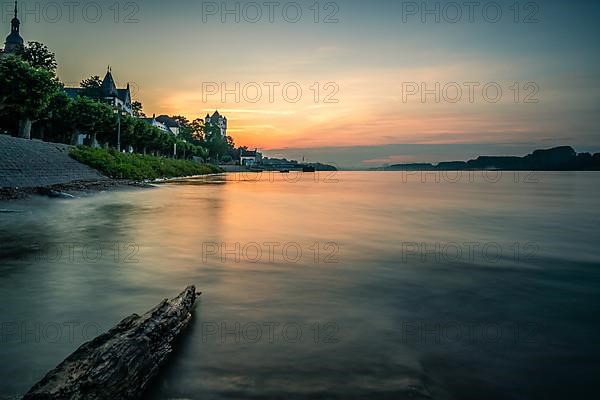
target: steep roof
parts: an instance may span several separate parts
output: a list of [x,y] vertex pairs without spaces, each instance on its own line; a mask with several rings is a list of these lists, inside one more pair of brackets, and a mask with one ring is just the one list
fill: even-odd
[[[96,96],[90,96],[88,89],[82,88],[71,88],[65,87],[64,90],[66,94],[70,97],[74,99],[79,96],[98,97]],[[130,99],[129,89],[117,89],[115,96],[124,102]],[[105,97],[111,97],[110,95]]]
[[166,125],[157,119],[159,118],[151,117],[153,118],[141,118],[139,119],[150,125],[158,128],[165,131],[169,131],[172,132],[167,125]]
[[126,89],[116,89],[117,95],[118,98],[124,102],[128,102],[126,101],[130,99],[130,91],[127,87]]
[[167,115],[161,115],[157,117],[156,116],[156,120],[166,125],[166,126],[170,128],[172,127],[176,128],[180,127],[180,125],[178,121],[172,118]]
[[66,94],[70,97],[74,99],[79,96],[83,96],[84,94],[84,88],[69,88],[65,87],[64,90]]
[[64,87],[64,90],[70,97],[75,98],[78,96],[85,96],[99,98],[116,97],[125,103],[129,103],[131,100],[131,95],[129,85],[123,89],[117,89],[115,82],[110,69],[109,68],[100,87],[100,91],[94,90],[89,90],[81,87],[73,88]]
[[[71,88],[65,87],[64,92],[71,98],[75,99],[79,96],[83,96],[95,98],[98,98],[98,96],[94,96],[89,93],[88,89],[82,88]],[[123,102],[127,103],[127,100],[130,100],[129,89],[117,89],[116,97],[123,101]]]
[[102,83],[101,88],[104,96],[108,97],[113,96],[117,96],[117,90],[116,85],[111,72],[109,68],[106,74]]

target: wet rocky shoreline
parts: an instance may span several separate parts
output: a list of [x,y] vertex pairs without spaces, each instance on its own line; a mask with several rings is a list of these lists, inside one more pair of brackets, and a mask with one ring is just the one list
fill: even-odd
[[68,198],[82,196],[110,190],[114,190],[128,188],[150,188],[154,186],[142,181],[104,179],[96,181],[77,181],[66,183],[37,187],[28,187],[24,188],[14,187],[6,187],[0,188],[0,201],[12,201],[16,200],[27,199],[33,196],[45,196],[55,198]]

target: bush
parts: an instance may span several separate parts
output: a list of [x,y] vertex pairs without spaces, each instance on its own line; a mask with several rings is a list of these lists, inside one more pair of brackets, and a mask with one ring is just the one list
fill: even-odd
[[140,180],[210,174],[224,172],[221,168],[208,164],[200,164],[194,161],[171,159],[139,154],[120,153],[115,150],[108,150],[83,146],[79,146],[70,152],[72,158],[93,168],[107,176],[116,179],[125,179]]

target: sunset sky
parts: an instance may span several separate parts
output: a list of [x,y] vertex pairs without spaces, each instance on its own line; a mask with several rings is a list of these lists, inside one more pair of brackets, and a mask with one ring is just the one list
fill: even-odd
[[[387,163],[464,159],[480,154],[524,154],[534,149],[568,144],[580,151],[600,151],[597,138],[600,119],[599,30],[600,4],[589,1],[546,1],[535,3],[514,1],[482,2],[471,10],[459,0],[460,10],[448,2],[356,1],[309,1],[285,2],[238,2],[166,1],[120,2],[120,13],[115,14],[115,1],[79,1],[70,19],[69,8],[59,1],[20,2],[21,33],[25,40],[41,41],[57,54],[60,80],[72,85],[91,75],[103,75],[110,64],[119,87],[131,81],[135,99],[142,101],[146,114],[182,114],[193,120],[217,109],[229,118],[229,132],[239,145],[255,146],[272,156],[302,157],[353,168],[369,167]],[[13,2],[2,2],[2,33],[8,34]],[[422,102],[421,93],[406,95],[423,84],[432,91]],[[225,85],[232,92],[222,99],[220,87],[214,95],[215,86]],[[476,82],[472,100],[465,82]],[[440,101],[436,102],[434,92],[438,81]],[[503,91],[497,102],[493,101],[498,87]],[[456,102],[456,86],[461,87],[462,95]],[[274,87],[272,100],[265,81]],[[221,15],[224,8],[239,11]],[[431,15],[422,11],[439,9]],[[263,91],[259,99],[257,86]],[[263,15],[258,17],[257,4]]]

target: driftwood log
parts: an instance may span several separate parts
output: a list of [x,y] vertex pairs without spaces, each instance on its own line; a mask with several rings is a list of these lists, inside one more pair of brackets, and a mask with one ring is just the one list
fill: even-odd
[[153,309],[141,316],[134,314],[126,318],[109,331],[84,344],[30,389],[22,399],[26,400],[33,399],[140,399],[150,382],[173,349],[173,342],[191,320],[191,313],[197,294],[194,286],[189,286],[180,295],[170,300],[166,299]]

